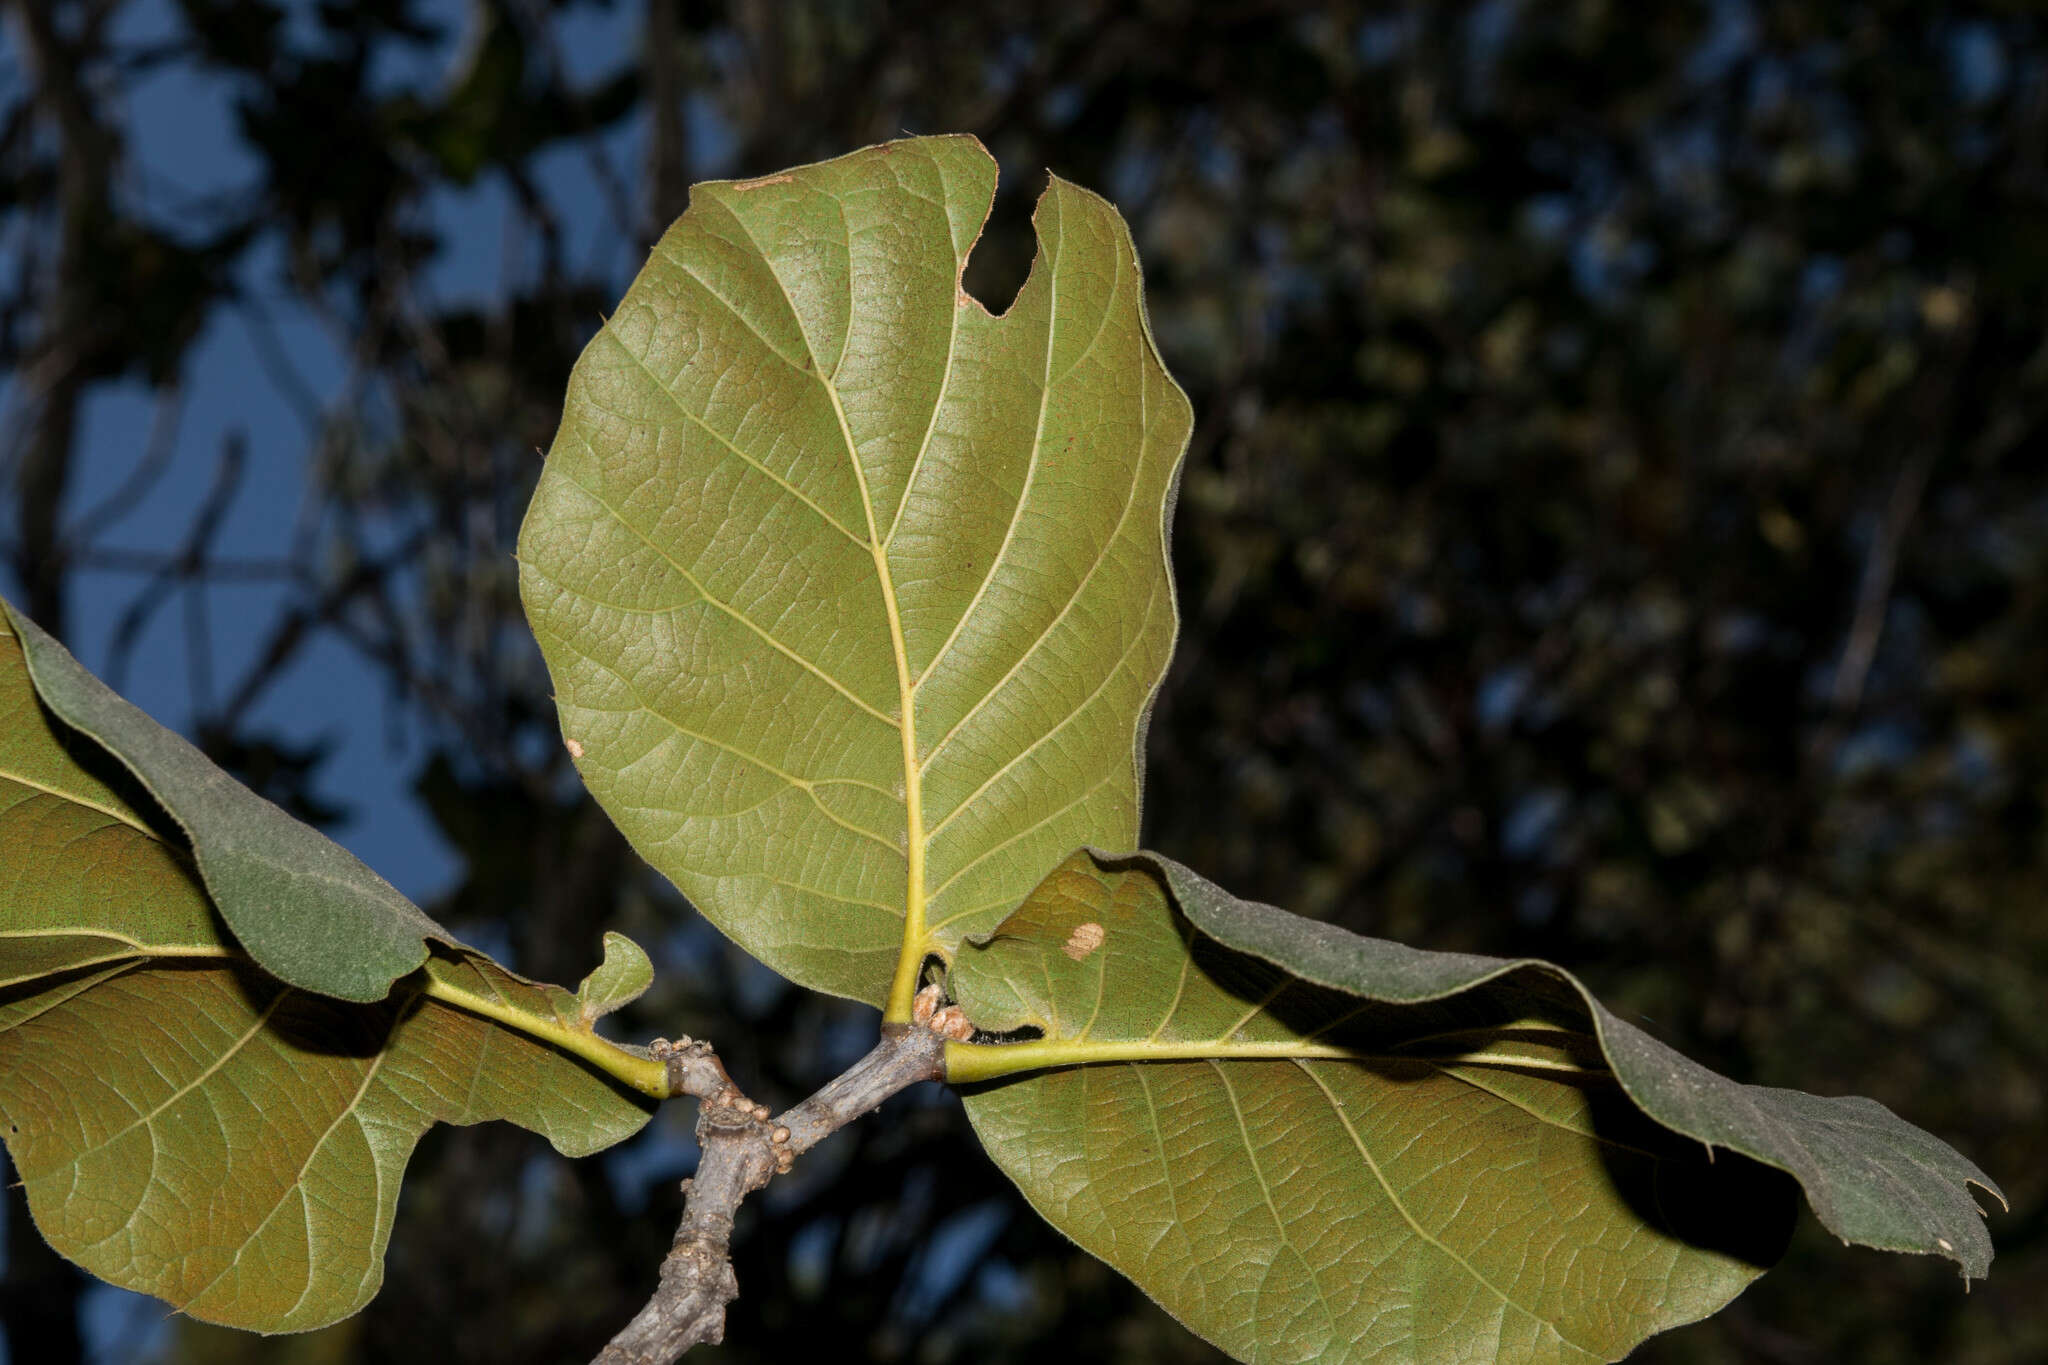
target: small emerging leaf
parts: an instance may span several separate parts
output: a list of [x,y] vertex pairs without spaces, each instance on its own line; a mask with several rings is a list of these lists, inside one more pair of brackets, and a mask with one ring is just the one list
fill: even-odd
[[1170,861],[1146,855],[1116,860],[1082,851],[1057,870],[987,940],[964,947],[950,970],[950,990],[978,1027],[993,1032],[1036,1031],[1036,1040],[949,1047],[953,1081],[1016,1077],[968,1092],[968,1112],[985,1146],[1050,1222],[1136,1281],[1190,1327],[1247,1361],[1587,1361],[1619,1359],[1646,1336],[1716,1311],[1780,1254],[1800,1185],[1830,1231],[1869,1245],[1947,1255],[1981,1276],[1991,1252],[1969,1184],[1997,1191],[1976,1166],[1875,1103],[1739,1085],[1706,1070],[1602,1010],[1569,975],[1545,963],[1419,952],[1238,900]]
[[620,1009],[645,993],[652,983],[654,974],[652,963],[643,949],[626,935],[609,930],[603,937],[604,956],[600,965],[580,983],[577,994],[581,1022],[586,1028],[604,1015]]
[[973,137],[910,138],[754,181],[702,184],[573,372],[565,410],[520,536],[521,594],[554,682],[564,738],[587,785],[632,843],[720,928],[785,977],[907,1015],[923,957],[992,926],[1077,843],[1136,840],[1142,723],[1177,630],[1164,538],[1191,410],[1159,361],[1145,319],[1138,259],[1125,224],[1102,198],[1054,177],[1034,213],[1039,256],[1011,308],[994,318],[962,290],[962,271],[992,202],[997,166]]
[[418,1138],[433,1123],[506,1119],[543,1134],[563,1153],[585,1155],[623,1139],[644,1125],[654,1101],[608,1076],[633,1076],[653,1094],[666,1089],[661,1065],[579,1031],[579,1003],[564,990],[527,983],[433,929],[438,946],[377,1003],[332,999],[290,986],[258,967],[216,912],[186,850],[123,771],[84,736],[59,726],[38,704],[18,640],[0,611],[0,1126],[38,1228],[57,1250],[104,1279],[162,1298],[204,1320],[263,1331],[309,1330],[357,1311],[376,1291],[403,1171]]

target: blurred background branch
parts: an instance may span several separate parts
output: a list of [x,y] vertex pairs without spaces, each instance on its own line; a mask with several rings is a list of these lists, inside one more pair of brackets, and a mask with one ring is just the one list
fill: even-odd
[[[265,793],[330,829],[467,937],[539,977],[575,981],[613,926],[650,945],[662,983],[621,1021],[632,1036],[712,1036],[749,1095],[787,1105],[856,1058],[874,1036],[871,1014],[790,991],[739,956],[640,864],[572,780],[517,598],[513,539],[574,358],[697,179],[757,175],[908,132],[977,131],[1005,173],[967,285],[999,309],[1023,280],[1045,167],[1112,196],[1133,222],[1160,344],[1199,412],[1177,520],[1182,647],[1153,723],[1147,842],[1246,894],[1434,948],[1548,956],[1572,966],[1643,1026],[1744,1079],[1873,1095],[1958,1144],[2014,1195],[1994,1276],[1967,1298],[1938,1266],[1799,1239],[1788,1264],[1718,1317],[1645,1346],[1645,1361],[2025,1362],[2048,1358],[2048,1182],[2036,1150],[2048,1113],[2048,839],[2048,26],[2024,5],[1732,0],[1672,4],[1055,2],[943,7],[876,0],[0,0],[0,579],[32,615]],[[681,1113],[606,1158],[576,1164],[496,1127],[437,1132],[416,1158],[380,1299],[362,1317],[310,1338],[233,1338],[83,1280],[45,1250],[10,1192],[0,1322],[11,1362],[585,1360],[650,1291],[696,1150]],[[907,1095],[894,1118],[841,1132],[745,1211],[734,1244],[741,1284],[721,1360],[1028,1361],[1213,1361],[1137,1293],[1047,1231],[974,1150],[950,1101]]]

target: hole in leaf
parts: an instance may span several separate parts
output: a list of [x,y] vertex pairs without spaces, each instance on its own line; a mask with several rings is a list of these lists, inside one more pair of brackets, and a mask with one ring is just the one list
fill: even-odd
[[1003,177],[999,181],[989,220],[971,251],[963,276],[963,288],[991,314],[999,316],[1007,312],[1028,276],[1037,245],[1030,220],[1041,184],[1034,184],[1031,177]]

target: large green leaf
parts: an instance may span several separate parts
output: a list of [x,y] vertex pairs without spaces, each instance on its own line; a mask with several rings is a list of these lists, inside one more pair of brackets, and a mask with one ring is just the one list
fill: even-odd
[[995,163],[972,137],[900,141],[751,182],[703,184],[573,372],[564,415],[520,538],[522,594],[556,686],[564,736],[587,784],[637,848],[730,936],[794,981],[908,1012],[920,960],[994,924],[1074,845],[1136,841],[1143,717],[1174,642],[1175,608],[1164,550],[1174,477],[1192,418],[1149,338],[1133,242],[1110,204],[1055,177],[1035,211],[1040,255],[1012,308],[993,318],[961,290],[961,272],[994,195]]
[[195,853],[198,873],[236,938],[272,975],[303,989],[363,1002],[382,999],[396,979],[419,968],[428,956],[428,939],[453,944],[446,931],[346,850],[232,778],[179,735],[163,727],[88,672],[55,639],[0,600],[0,625],[10,620],[20,645],[9,650],[25,662],[43,702],[65,725],[94,739],[124,765],[180,827]]
[[356,1311],[375,1293],[404,1166],[420,1134],[433,1123],[507,1119],[544,1134],[563,1153],[593,1152],[636,1132],[667,1085],[661,1064],[595,1037],[575,995],[526,982],[445,938],[375,1004],[331,999],[296,989],[257,966],[219,915],[175,830],[105,751],[40,708],[19,641],[0,611],[0,1125],[38,1227],[57,1250],[109,1281],[161,1297],[199,1318],[264,1331],[311,1329]]
[[1801,1187],[1824,1225],[1849,1242],[1952,1256],[1969,1276],[1986,1273],[1991,1247],[1967,1185],[1997,1190],[1968,1160],[1872,1101],[1739,1085],[1702,1068],[1602,1009],[1570,975],[1544,963],[1421,952],[1238,900],[1164,858],[1111,859],[1084,851],[1071,858],[984,942],[963,948],[949,973],[952,992],[980,1029],[1037,1039],[949,1046],[948,1077],[964,1083],[1028,1073],[970,1090],[967,1109],[985,1146],[1048,1220],[1133,1279],[1192,1328],[1248,1361],[1574,1361],[1618,1359],[1646,1336],[1715,1311],[1778,1255]]

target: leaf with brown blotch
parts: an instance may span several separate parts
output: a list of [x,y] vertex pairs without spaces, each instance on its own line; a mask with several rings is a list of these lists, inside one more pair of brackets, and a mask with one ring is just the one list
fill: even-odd
[[1974,1164],[1872,1101],[1741,1085],[1708,1071],[1603,1010],[1568,973],[1545,963],[1423,952],[1239,900],[1165,858],[1079,852],[1057,870],[1000,926],[953,961],[949,988],[977,1027],[1012,1039],[949,1046],[948,1078],[971,1085],[966,1106],[983,1144],[1050,1222],[1133,1279],[1187,1325],[1247,1361],[1599,1361],[1619,1359],[1648,1335],[1715,1312],[1780,1255],[1800,1190],[1830,1232],[1862,1245],[1950,1256],[1971,1276],[1986,1273],[1991,1247],[1969,1186],[1998,1191]]

